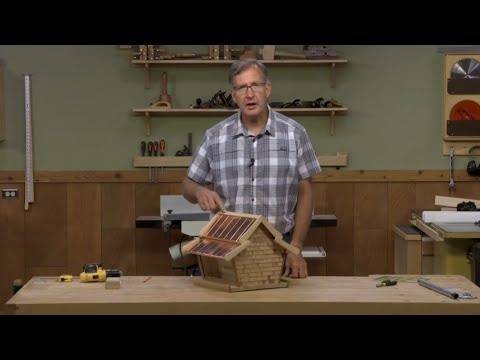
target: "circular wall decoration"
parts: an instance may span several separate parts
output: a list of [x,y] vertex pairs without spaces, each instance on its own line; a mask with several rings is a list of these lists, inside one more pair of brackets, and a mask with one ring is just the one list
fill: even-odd
[[460,60],[453,65],[451,71],[451,78],[456,78],[471,79],[480,78],[480,64],[477,60],[470,58],[466,58]]
[[480,105],[476,102],[472,100],[464,100],[455,104],[452,108],[450,112],[449,120],[480,120]]

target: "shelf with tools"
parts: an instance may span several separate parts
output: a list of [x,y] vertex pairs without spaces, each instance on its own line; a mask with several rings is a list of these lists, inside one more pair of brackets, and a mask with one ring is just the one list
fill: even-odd
[[[175,167],[180,168],[184,168],[189,167],[192,160],[192,156],[139,156],[134,158],[133,163],[133,167],[161,168],[171,168]],[[334,155],[318,155],[317,158],[321,166],[326,167],[344,167],[348,165],[348,153],[342,152],[338,152]]]
[[[279,51],[272,45],[265,45],[257,52],[246,46],[242,49],[235,49],[230,45],[209,45],[208,54],[168,52],[155,45],[139,45],[137,50],[130,47],[133,51],[133,58],[129,58],[129,62],[133,67],[144,68],[145,74],[145,88],[150,89],[150,67],[162,68],[162,93],[157,102],[141,107],[132,109],[133,115],[145,118],[145,136],[151,136],[152,117],[167,118],[182,117],[186,118],[195,117],[225,117],[235,114],[238,110],[225,93],[217,97],[218,93],[211,99],[202,103],[201,99],[197,99],[197,105],[186,108],[173,108],[172,97],[168,93],[166,68],[193,67],[198,68],[227,67],[234,63],[238,58],[259,58],[258,61],[270,67],[282,67],[310,69],[314,67],[323,67],[330,72],[330,88],[335,88],[336,84],[335,72],[338,65],[349,63],[346,59],[338,58],[334,51],[320,51],[315,54],[304,52],[303,53]],[[348,109],[334,99],[323,101],[323,97],[313,101],[305,101],[295,100],[291,103],[270,103],[272,109],[287,116],[313,116],[329,120],[329,133],[333,136],[335,132],[335,117],[346,113]],[[168,157],[144,156],[134,157],[133,166],[148,168],[154,179],[157,173],[155,169],[189,167],[192,157],[180,154],[181,156]],[[347,165],[348,153],[338,153],[331,156],[323,155],[318,157],[321,166],[341,167]]]
[[[137,60],[130,60],[131,64],[138,66],[143,66],[145,70],[145,88],[150,89],[150,66],[164,66],[171,65],[175,66],[188,65],[192,65],[196,66],[203,65],[207,66],[218,65],[231,65],[236,60],[194,60],[190,59],[172,60]],[[337,64],[344,64],[348,62],[346,59],[332,58],[328,58],[324,59],[313,59],[295,60],[289,59],[284,60],[280,59],[276,60],[258,60],[267,65],[303,66],[320,65],[330,66],[330,87],[335,88],[335,70]]]
[[[132,111],[137,115],[145,115],[145,135],[150,137],[151,129],[151,116],[205,116],[220,115],[218,116],[230,115],[239,110],[235,109],[183,109],[161,108],[134,108]],[[334,118],[337,113],[344,113],[348,111],[348,108],[344,107],[334,107],[330,108],[274,108],[273,110],[286,115],[328,115],[330,120],[330,134],[334,136],[335,128]]]

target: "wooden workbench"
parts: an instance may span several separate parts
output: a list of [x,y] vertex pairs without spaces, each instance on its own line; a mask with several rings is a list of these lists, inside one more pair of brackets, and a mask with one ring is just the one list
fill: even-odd
[[416,281],[400,282],[395,286],[376,288],[378,275],[367,277],[309,277],[305,279],[291,279],[288,288],[229,293],[195,286],[191,277],[175,276],[156,276],[144,282],[149,277],[143,276],[123,276],[120,289],[105,289],[105,283],[80,283],[77,277],[70,283],[57,282],[55,278],[41,277],[34,277],[18,292],[7,303],[13,313],[20,314],[480,314],[480,289],[464,277],[456,275],[423,275],[439,286],[458,289],[459,292],[468,292],[478,297],[472,300],[454,300],[421,286]]

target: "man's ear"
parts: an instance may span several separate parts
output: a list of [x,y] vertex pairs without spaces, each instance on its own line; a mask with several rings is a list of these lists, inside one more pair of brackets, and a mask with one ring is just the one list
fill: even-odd
[[236,95],[234,91],[231,91],[232,99],[235,103],[238,107],[237,99]]
[[271,93],[271,83],[267,82],[265,86],[266,94],[267,98],[270,97]]

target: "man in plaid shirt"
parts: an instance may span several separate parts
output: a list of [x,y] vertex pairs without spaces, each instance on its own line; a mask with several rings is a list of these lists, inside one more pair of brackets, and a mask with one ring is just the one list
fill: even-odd
[[[267,101],[272,91],[267,70],[263,64],[253,59],[235,61],[230,70],[229,81],[232,87],[232,97],[240,111],[214,126],[206,131],[194,156],[183,184],[185,198],[192,203],[198,203],[203,211],[229,211],[261,215],[284,235],[284,239],[301,250],[310,226],[313,203],[311,177],[321,171],[318,161],[305,129],[295,121],[271,109]],[[304,278],[308,276],[306,262],[302,256],[289,253],[285,261],[285,276]]]

